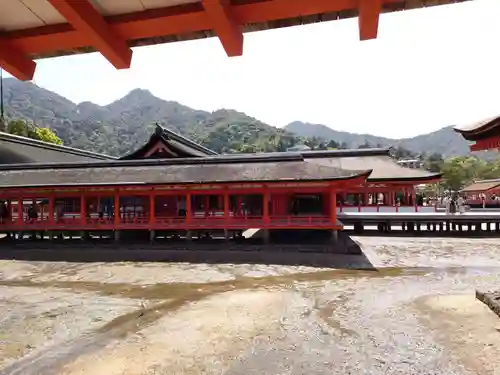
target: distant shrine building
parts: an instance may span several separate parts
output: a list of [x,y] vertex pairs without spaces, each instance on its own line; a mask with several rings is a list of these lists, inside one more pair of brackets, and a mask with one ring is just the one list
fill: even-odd
[[[454,128],[454,130],[463,136],[465,140],[473,142],[470,147],[470,151],[477,151],[498,150],[500,147],[500,116],[496,116],[468,125]],[[477,180],[460,191],[466,196],[468,204],[472,207],[477,208],[481,207],[488,208],[496,208],[500,207],[500,179]]]
[[256,228],[264,231],[266,241],[271,232],[281,230],[317,230],[337,232],[343,229],[342,214],[349,212],[435,212],[435,206],[425,206],[416,199],[415,186],[438,181],[441,174],[400,166],[389,156],[389,149],[369,149],[221,155],[158,125],[155,131],[143,146],[123,157],[117,158],[0,133],[0,193],[1,231],[10,235],[21,232],[42,233],[51,238],[58,230],[81,238],[98,237],[121,239],[129,237],[152,240],[172,237],[190,240],[215,235],[238,239],[247,229]]
[[500,147],[500,116],[496,116],[468,125],[454,128],[455,131],[462,135],[463,138],[468,141],[475,142],[470,147],[471,151],[481,151],[499,149]]

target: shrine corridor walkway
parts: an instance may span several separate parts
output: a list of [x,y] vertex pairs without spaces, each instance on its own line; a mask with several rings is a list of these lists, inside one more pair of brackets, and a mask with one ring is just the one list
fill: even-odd
[[500,319],[474,298],[475,287],[494,287],[500,285],[500,253],[497,239],[426,239],[358,237],[366,254],[379,271],[330,270],[288,266],[101,263],[96,264],[0,261],[0,375],[82,375],[223,374],[227,375],[288,374],[356,374],[389,375],[395,374],[490,375],[500,364]]

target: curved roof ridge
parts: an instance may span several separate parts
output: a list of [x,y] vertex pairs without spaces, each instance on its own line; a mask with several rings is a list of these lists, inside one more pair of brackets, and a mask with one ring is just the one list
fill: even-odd
[[482,133],[500,124],[500,123],[495,123],[500,120],[500,115],[491,116],[475,122],[463,125],[460,125],[453,127],[453,130],[461,134],[465,134]]
[[218,155],[218,153],[193,141],[188,138],[181,135],[173,131],[168,129],[157,123],[157,129],[162,129],[164,135],[178,142],[193,148],[198,151],[206,153],[208,155]]
[[378,148],[356,149],[348,149],[326,150],[320,150],[302,151],[298,152],[305,158],[314,158],[337,157],[351,157],[374,156],[378,156],[385,155],[390,156],[391,147],[385,148]]

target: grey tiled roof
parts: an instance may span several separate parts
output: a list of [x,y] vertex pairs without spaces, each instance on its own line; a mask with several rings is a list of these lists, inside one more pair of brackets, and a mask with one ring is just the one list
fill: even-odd
[[145,163],[141,165],[121,162],[103,163],[101,167],[96,163],[92,163],[93,167],[86,167],[82,164],[71,166],[64,166],[60,167],[47,165],[39,169],[4,168],[0,170],[0,187],[39,186],[58,185],[62,186],[81,185],[149,184],[187,184],[213,182],[266,181],[332,180],[353,178],[370,174],[370,170],[364,169],[356,171],[320,165],[306,161],[267,161],[263,160],[252,162],[198,163],[177,163],[172,164],[152,163]]
[[45,142],[11,134],[0,132],[0,164],[15,163],[29,163],[35,161],[55,162],[56,161],[78,161],[107,160],[116,160],[116,158],[111,156],[87,151]]
[[433,173],[423,169],[412,169],[398,165],[389,155],[389,149],[368,149],[364,150],[313,151],[301,153],[305,160],[321,165],[349,170],[358,170],[369,169],[373,172],[369,175],[368,181],[395,180],[404,180],[408,181],[415,180],[429,180],[441,177],[441,173]]

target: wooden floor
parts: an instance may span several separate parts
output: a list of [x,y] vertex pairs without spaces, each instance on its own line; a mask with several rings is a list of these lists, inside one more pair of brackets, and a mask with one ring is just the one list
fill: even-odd
[[338,218],[342,223],[363,221],[366,222],[378,222],[383,221],[400,222],[404,221],[419,222],[464,222],[477,223],[500,222],[500,211],[469,211],[461,214],[459,213],[454,214],[443,212],[420,212],[404,213],[400,212],[396,213],[392,212],[344,212],[338,214]]

